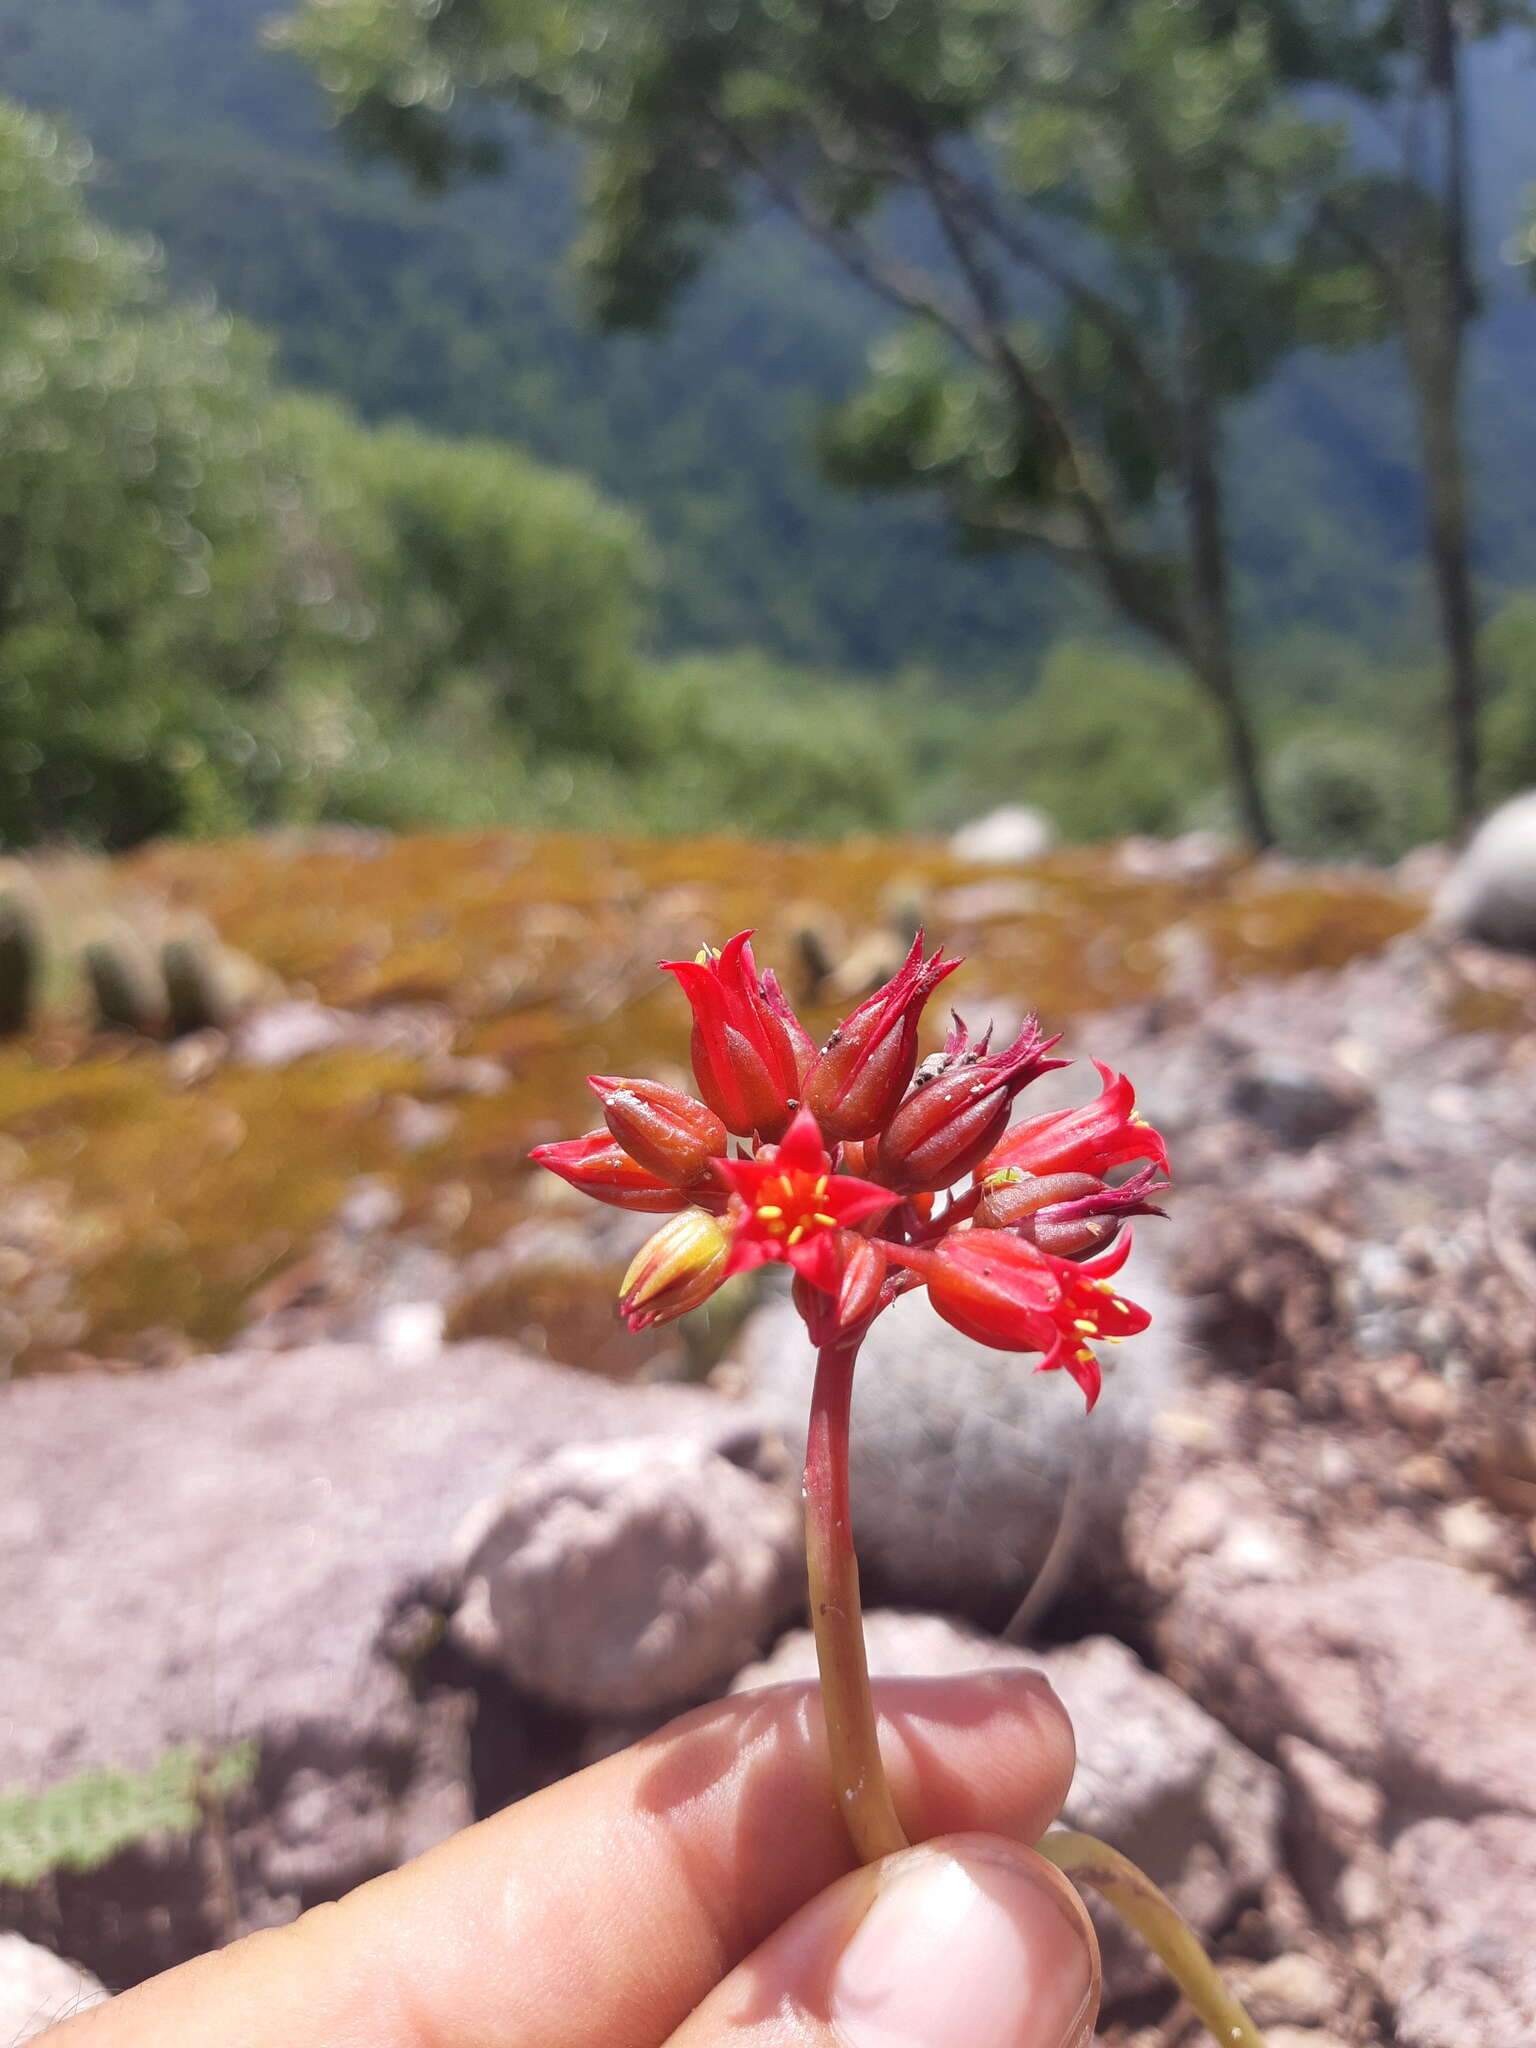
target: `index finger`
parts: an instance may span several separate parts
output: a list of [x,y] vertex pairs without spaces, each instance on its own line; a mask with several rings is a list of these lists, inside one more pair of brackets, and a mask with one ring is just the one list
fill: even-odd
[[[185,1966],[69,2023],[48,2039],[72,2048],[434,2048],[657,2048],[721,1978],[799,1907],[854,1864],[833,1796],[816,1689],[799,1684],[745,1694],[699,1710],[643,1742],[483,1822],[411,1864],[296,1922]],[[951,1679],[876,1681],[883,1750],[898,1809],[912,1838],[979,1830],[1036,1840],[1057,1812],[1071,1779],[1074,1746],[1064,1712],[1042,1677],[1015,1669]]]

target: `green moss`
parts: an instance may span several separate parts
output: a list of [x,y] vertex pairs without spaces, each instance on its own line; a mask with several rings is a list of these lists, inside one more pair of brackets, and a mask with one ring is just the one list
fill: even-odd
[[[809,906],[851,944],[880,927],[892,891],[923,899],[931,931],[971,958],[956,998],[965,1011],[1037,1008],[1049,1025],[1165,990],[1177,951],[1162,936],[1175,926],[1194,934],[1213,985],[1338,965],[1418,922],[1420,907],[1368,874],[1308,877],[1285,885],[1243,865],[1198,881],[1131,879],[1105,850],[1064,851],[1015,878],[960,868],[931,843],[866,839],[823,848],[718,838],[670,841],[496,832],[387,839],[357,835],[154,847],[102,870],[94,895],[157,904],[165,918],[195,917],[296,991],[353,1011],[409,1002],[446,1013],[455,1053],[498,1063],[506,1084],[494,1093],[456,1092],[438,1063],[356,1047],[325,1051],[273,1072],[226,1061],[191,1079],[173,1049],[102,1042],[68,1031],[0,1048],[0,1163],[17,1188],[47,1185],[66,1219],[45,1256],[65,1277],[78,1330],[73,1353],[134,1361],[227,1341],[264,1283],[305,1256],[357,1176],[378,1177],[402,1198],[402,1228],[453,1254],[495,1243],[532,1212],[528,1147],[598,1122],[584,1076],[595,1071],[687,1077],[687,1009],[656,960],[755,923],[761,959],[792,968],[795,927]],[[579,1329],[581,1354],[609,1356],[594,1318],[611,1327],[606,1278],[590,1323],[558,1275],[531,1276],[460,1310],[464,1330]],[[401,1099],[438,1102],[449,1112],[443,1135],[414,1151],[400,1141]],[[38,1338],[17,1363],[34,1371],[70,1362],[56,1337]],[[1001,916],[967,892],[997,878],[1016,891],[1016,907]],[[813,1031],[829,1029],[836,1012],[824,1002],[806,1012]]]

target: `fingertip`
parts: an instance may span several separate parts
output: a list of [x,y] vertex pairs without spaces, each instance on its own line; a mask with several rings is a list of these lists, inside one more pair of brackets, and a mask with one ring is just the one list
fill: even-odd
[[943,1837],[846,1877],[815,1899],[732,1973],[673,2036],[668,2048],[885,2048],[1086,2048],[1097,2015],[1101,1980],[1097,1942],[1083,1904],[1060,1872],[1026,1846],[989,1834]]

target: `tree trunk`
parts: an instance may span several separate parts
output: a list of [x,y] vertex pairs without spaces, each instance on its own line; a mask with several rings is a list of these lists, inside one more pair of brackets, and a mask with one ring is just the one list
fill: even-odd
[[1469,241],[1468,151],[1458,35],[1449,0],[1417,0],[1422,88],[1436,112],[1437,149],[1429,180],[1436,207],[1434,230],[1408,277],[1405,349],[1414,390],[1426,500],[1427,538],[1445,658],[1444,713],[1449,754],[1454,828],[1463,837],[1475,822],[1479,810],[1481,697],[1471,568],[1462,400],[1466,330],[1474,310]]
[[1460,428],[1459,348],[1454,362],[1421,364],[1415,373],[1419,435],[1425,483],[1429,550],[1445,657],[1444,714],[1449,751],[1454,830],[1459,838],[1467,835],[1478,816],[1481,772],[1480,721],[1481,695],[1467,523],[1464,450]]
[[1243,830],[1260,852],[1272,847],[1275,837],[1262,785],[1256,739],[1240,683],[1231,614],[1226,507],[1220,469],[1220,428],[1207,383],[1202,332],[1193,288],[1185,288],[1181,338],[1184,451],[1184,509],[1188,554],[1188,658],[1197,681],[1213,701],[1220,721],[1232,790]]

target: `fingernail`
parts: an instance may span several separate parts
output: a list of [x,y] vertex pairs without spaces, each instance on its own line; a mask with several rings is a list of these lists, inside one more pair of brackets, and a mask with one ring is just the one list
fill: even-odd
[[1091,2024],[1096,1968],[1089,1938],[1073,1902],[1060,1894],[1043,1866],[1030,1867],[1027,1850],[1012,1856],[921,1851],[891,1872],[833,1972],[829,2014],[848,2048],[1061,2048],[1078,2048]]

